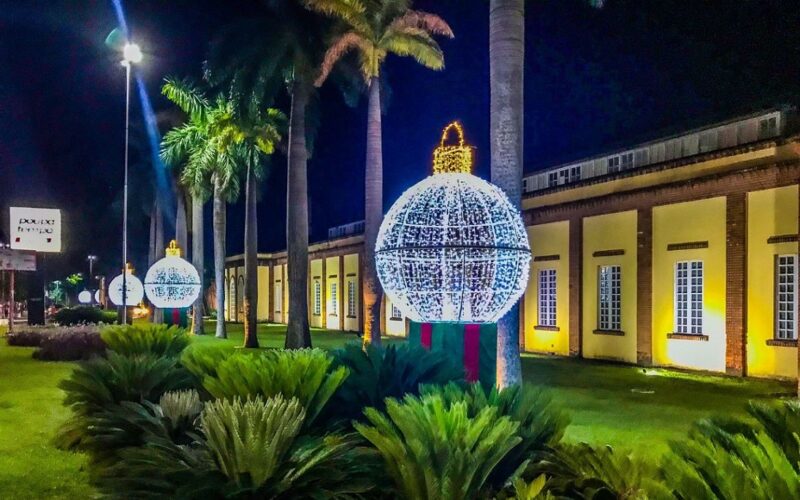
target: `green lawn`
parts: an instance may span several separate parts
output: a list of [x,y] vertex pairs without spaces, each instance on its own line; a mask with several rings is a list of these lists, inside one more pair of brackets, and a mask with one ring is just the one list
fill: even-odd
[[[525,355],[523,359],[524,377],[527,383],[539,384],[552,389],[556,398],[570,414],[572,421],[567,433],[568,440],[611,445],[619,449],[628,449],[641,456],[656,459],[666,448],[669,440],[682,437],[692,421],[714,414],[741,415],[748,400],[793,396],[794,382],[718,377],[586,361]],[[71,370],[71,363],[48,363],[32,360],[30,348],[9,347],[0,339],[0,498],[81,498],[92,494],[83,468],[84,460],[80,455],[58,451],[50,444],[56,428],[69,414],[61,405],[63,394],[56,386]],[[353,334],[312,329],[313,344],[323,348],[337,347],[349,341],[360,340]],[[210,335],[195,338],[197,345],[224,345],[232,348],[242,344],[242,325],[229,325],[229,339],[221,340],[213,338],[213,323],[206,328]],[[282,347],[284,338],[285,326],[259,324],[259,341],[263,347]]]

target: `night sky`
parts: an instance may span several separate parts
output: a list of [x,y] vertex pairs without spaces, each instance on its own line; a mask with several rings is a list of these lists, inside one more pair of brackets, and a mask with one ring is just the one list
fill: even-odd
[[[579,0],[530,0],[527,9],[525,136],[526,171],[779,104],[797,104],[800,93],[800,15],[796,0],[608,0],[602,10],[591,9]],[[84,270],[87,253],[98,254],[100,270],[110,273],[119,268],[124,109],[124,73],[117,54],[103,42],[117,23],[110,0],[0,0],[0,233],[7,229],[7,206],[43,206],[63,209],[65,239],[63,254],[49,259],[49,279]],[[444,72],[427,71],[411,61],[391,57],[385,69],[393,91],[383,124],[386,207],[416,181],[429,174],[431,153],[442,127],[455,118],[463,121],[469,141],[477,147],[477,175],[488,177],[489,84],[488,77],[488,0],[418,0],[415,7],[442,15],[451,25],[457,38],[440,41],[447,59]],[[126,3],[129,27],[148,58],[140,69],[157,113],[171,108],[158,92],[166,75],[199,77],[208,43],[220,26],[252,11],[258,0],[136,0]],[[312,241],[325,239],[328,227],[363,218],[363,179],[365,147],[365,99],[355,108],[347,107],[336,87],[321,89],[322,117],[316,149],[309,165]],[[132,123],[131,251],[141,274],[145,265],[153,169],[138,100],[133,100]],[[285,158],[276,154],[261,192],[259,208],[259,249],[264,252],[285,247]],[[243,203],[229,207],[228,254],[242,252]],[[211,254],[210,207],[206,211],[208,259]]]

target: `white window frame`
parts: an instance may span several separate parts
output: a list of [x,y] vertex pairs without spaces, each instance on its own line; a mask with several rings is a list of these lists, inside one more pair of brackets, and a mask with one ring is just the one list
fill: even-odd
[[557,315],[557,272],[555,268],[539,269],[537,277],[538,277],[537,285],[538,291],[538,326],[556,327]]
[[634,152],[627,152],[623,153],[619,156],[620,160],[620,170],[626,170],[634,167]]
[[348,295],[347,316],[352,318],[356,317],[357,304],[356,301],[356,285],[354,279],[348,279]]
[[615,173],[621,171],[621,160],[619,155],[607,158],[607,173]]
[[282,307],[282,286],[281,282],[277,282],[274,286],[274,295],[273,299],[274,305],[274,312],[281,313]]
[[318,279],[313,279],[313,310],[312,312],[314,316],[321,316],[321,281]]
[[703,335],[704,267],[702,260],[676,261],[674,269],[674,325],[675,333],[693,335]]
[[782,254],[775,257],[775,289],[774,312],[775,323],[774,338],[778,340],[797,340],[797,297],[798,275],[798,256],[794,254]]
[[332,312],[328,316],[338,316],[338,283],[334,282],[330,284],[330,292],[331,308]]
[[598,267],[598,302],[597,306],[598,312],[598,329],[608,331],[621,331],[621,265],[604,265]]
[[393,303],[391,305],[391,314],[390,319],[395,320],[401,320],[403,319],[403,315],[401,310]]

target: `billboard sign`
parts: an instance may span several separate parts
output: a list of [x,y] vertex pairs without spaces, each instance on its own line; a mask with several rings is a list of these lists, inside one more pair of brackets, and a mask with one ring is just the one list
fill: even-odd
[[0,270],[5,271],[36,271],[36,258],[35,254],[8,249],[0,249]]
[[12,249],[21,250],[27,250],[39,252],[61,252],[61,215],[59,209],[51,209],[16,207],[10,207],[10,243]]

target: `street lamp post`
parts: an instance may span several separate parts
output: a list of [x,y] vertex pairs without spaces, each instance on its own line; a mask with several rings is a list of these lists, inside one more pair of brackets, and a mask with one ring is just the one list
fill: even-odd
[[[93,291],[91,286],[94,279],[93,270],[93,266],[94,262],[98,259],[96,255],[88,255],[87,260],[89,263],[89,268],[88,283],[90,292]],[[94,301],[92,293],[92,299],[90,299],[90,305]]]
[[125,143],[124,166],[123,214],[122,268],[123,270],[122,291],[122,324],[127,324],[127,273],[125,272],[128,260],[127,255],[127,224],[128,190],[129,137],[130,105],[131,70],[132,65],[141,62],[142,58],[142,53],[138,45],[128,42],[123,49],[123,59],[121,63],[126,69],[126,101],[125,124]]

